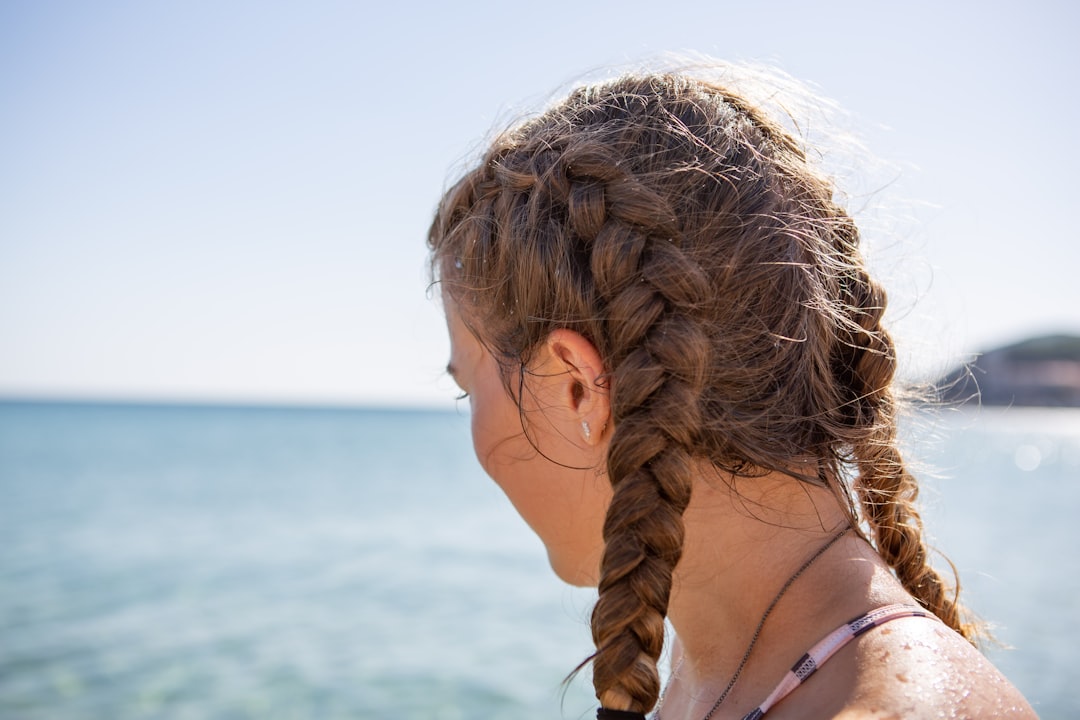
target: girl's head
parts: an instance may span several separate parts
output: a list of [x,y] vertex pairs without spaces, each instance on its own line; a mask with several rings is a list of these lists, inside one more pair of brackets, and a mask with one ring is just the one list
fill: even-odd
[[[607,707],[648,710],[658,697],[658,660],[672,576],[683,546],[682,514],[691,496],[692,468],[704,462],[734,476],[752,477],[776,470],[831,489],[856,525],[867,527],[878,550],[912,594],[956,628],[958,610],[927,561],[918,518],[912,507],[916,488],[894,445],[893,345],[880,323],[886,296],[863,266],[856,226],[833,196],[833,187],[780,125],[724,87],[678,74],[636,75],[573,91],[562,103],[497,137],[483,158],[443,198],[429,236],[434,266],[457,336],[471,332],[474,351],[504,395],[500,419],[473,431],[481,460],[494,476],[533,447],[555,467],[565,465],[567,443],[588,451],[603,432],[605,456],[595,461],[610,498],[601,509],[582,508],[581,527],[595,521],[604,538],[592,626],[597,649],[592,669],[598,695]],[[501,438],[483,449],[485,428],[504,427],[509,418],[520,424],[515,448]],[[575,413],[545,414],[547,392],[570,392]],[[557,495],[539,475],[522,479],[542,498]],[[554,376],[570,380],[553,390],[544,383]]]

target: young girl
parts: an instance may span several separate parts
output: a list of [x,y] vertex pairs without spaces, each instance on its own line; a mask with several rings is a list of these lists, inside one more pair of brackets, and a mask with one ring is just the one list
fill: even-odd
[[[445,305],[452,345],[450,372],[470,400],[474,447],[480,462],[544,542],[555,572],[569,583],[599,587],[591,624],[596,651],[591,659],[600,718],[704,719],[866,717],[1034,717],[1026,701],[972,645],[977,629],[964,623],[957,597],[930,565],[915,501],[918,488],[896,447],[895,352],[881,321],[886,298],[860,257],[858,230],[797,142],[747,100],[719,85],[683,74],[635,75],[573,91],[562,103],[498,137],[483,157],[443,198],[429,236],[433,266]],[[675,630],[670,683],[662,693],[658,669],[667,617]]]

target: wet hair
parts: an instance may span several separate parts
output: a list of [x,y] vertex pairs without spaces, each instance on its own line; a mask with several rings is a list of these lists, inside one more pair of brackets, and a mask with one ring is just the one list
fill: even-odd
[[833,186],[790,133],[744,98],[712,82],[677,73],[637,74],[574,90],[563,102],[497,136],[477,165],[448,190],[439,206],[429,237],[434,275],[499,362],[509,391],[521,403],[510,379],[525,373],[532,353],[554,329],[573,328],[593,343],[603,359],[614,424],[605,468],[614,492],[603,528],[605,546],[592,622],[594,686],[604,707],[648,712],[661,691],[658,670],[672,579],[684,543],[683,512],[690,501],[693,463],[705,461],[739,478],[778,471],[830,489],[909,592],[946,623],[973,640],[973,628],[961,622],[956,594],[930,565],[915,500],[919,488],[896,447],[895,346],[880,322],[886,306],[885,291],[867,272],[855,223],[834,197]]

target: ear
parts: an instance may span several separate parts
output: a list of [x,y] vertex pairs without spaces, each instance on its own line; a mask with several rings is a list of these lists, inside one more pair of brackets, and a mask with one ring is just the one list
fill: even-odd
[[605,435],[610,421],[610,405],[608,388],[605,379],[606,369],[595,346],[581,334],[569,329],[559,329],[550,333],[545,343],[545,348],[553,365],[556,396],[564,407],[580,426],[576,433],[587,445],[597,445]]

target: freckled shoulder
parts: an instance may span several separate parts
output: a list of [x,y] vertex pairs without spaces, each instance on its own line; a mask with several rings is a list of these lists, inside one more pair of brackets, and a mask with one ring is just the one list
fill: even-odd
[[951,718],[1038,718],[1031,707],[1019,692],[982,654],[959,635],[939,622],[922,618],[903,618],[872,630],[842,649],[808,682],[769,712],[769,720],[816,717],[849,720],[907,720]]
[[852,660],[856,672],[849,703],[836,717],[853,719],[858,718],[1036,718],[1034,711],[1020,693],[982,654],[960,635],[940,623],[919,618],[906,618],[868,632],[855,647]]

